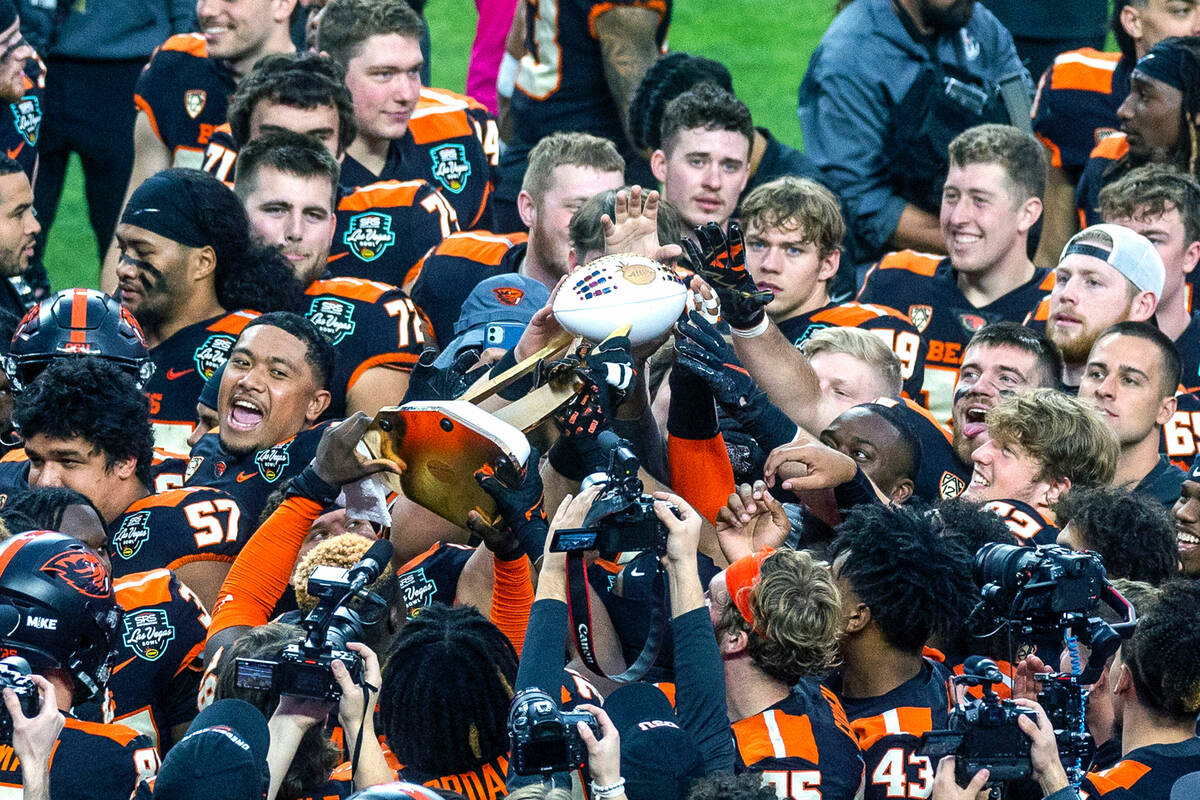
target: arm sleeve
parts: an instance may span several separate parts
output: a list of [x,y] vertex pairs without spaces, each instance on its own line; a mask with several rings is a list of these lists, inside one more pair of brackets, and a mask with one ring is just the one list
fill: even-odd
[[703,756],[706,774],[732,773],[735,763],[734,742],[727,719],[724,672],[706,608],[697,608],[672,620],[676,690],[676,711],[679,724],[693,736]]
[[530,563],[522,550],[520,556],[512,560],[504,560],[498,557],[493,557],[494,569],[493,593],[490,615],[491,622],[497,626],[513,644],[519,657],[522,653],[534,597],[534,593],[530,575]]
[[724,439],[719,432],[716,410],[710,390],[700,380],[683,369],[674,368],[670,376],[671,397],[668,414],[668,462],[670,466],[670,486],[711,522],[734,490],[734,477]]
[[209,629],[209,635],[233,626],[255,626],[267,623],[276,604],[285,592],[301,546],[314,520],[320,515],[322,505],[312,500],[295,496],[284,500],[249,540],[233,564],[221,588]]
[[834,494],[839,510],[847,511],[857,505],[872,504],[879,504],[880,500],[867,476],[858,468],[852,480],[834,488]]

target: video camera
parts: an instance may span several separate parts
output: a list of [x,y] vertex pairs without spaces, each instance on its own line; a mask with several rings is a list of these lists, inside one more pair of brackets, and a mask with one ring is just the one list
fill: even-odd
[[[603,490],[590,507],[581,528],[556,530],[550,546],[550,552],[573,552],[596,550],[605,558],[613,558],[617,553],[652,550],[660,556],[665,555],[669,531],[653,510],[654,498],[643,493],[643,485],[638,477],[639,463],[628,443],[609,433],[612,438],[610,461],[606,472],[590,478],[590,483],[603,485]],[[601,434],[600,441],[604,446],[606,434]],[[679,513],[677,508],[672,507],[673,513]]]
[[[27,717],[35,717],[40,711],[41,706],[39,692],[37,686],[30,677],[31,669],[27,661],[19,656],[10,656],[0,660],[0,692],[5,688],[12,689],[18,700],[23,714]],[[0,704],[0,742],[11,743],[13,734],[13,721],[6,707]]]
[[320,565],[311,573],[307,583],[307,592],[318,599],[318,604],[302,621],[306,634],[302,640],[288,645],[276,660],[237,658],[235,686],[245,689],[271,692],[272,696],[291,695],[335,702],[341,699],[341,689],[332,672],[332,661],[342,661],[355,683],[361,683],[361,657],[346,646],[349,642],[363,642],[369,622],[364,622],[361,600],[378,610],[387,606],[378,596],[365,590],[385,569],[391,558],[392,546],[388,540],[379,540],[373,544],[359,563],[350,570]]
[[512,701],[508,722],[511,762],[516,775],[547,775],[557,772],[566,772],[583,768],[587,762],[587,751],[576,726],[578,722],[585,722],[599,739],[600,727],[594,715],[589,712],[563,712],[551,696],[537,688],[527,688],[518,693]]

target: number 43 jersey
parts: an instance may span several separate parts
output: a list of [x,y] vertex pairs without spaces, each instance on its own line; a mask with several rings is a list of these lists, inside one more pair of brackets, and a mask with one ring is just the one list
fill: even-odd
[[209,487],[183,487],[148,496],[132,504],[110,527],[110,553],[114,578],[119,578],[134,573],[164,568],[173,570],[186,563],[199,560],[232,561],[254,530],[254,520],[243,514],[238,502],[225,491]]

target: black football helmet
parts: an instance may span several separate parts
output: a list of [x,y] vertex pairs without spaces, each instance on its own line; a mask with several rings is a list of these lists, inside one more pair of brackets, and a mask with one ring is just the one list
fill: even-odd
[[14,334],[4,369],[14,390],[20,391],[42,372],[51,359],[67,355],[94,355],[115,362],[134,377],[141,389],[153,374],[155,365],[149,360],[145,336],[135,318],[114,299],[94,289],[74,288],[63,290],[33,306],[20,322]]
[[0,652],[25,658],[36,673],[59,668],[71,676],[74,684],[73,705],[101,697],[113,668],[123,611],[116,603],[111,577],[97,555],[82,542],[58,532],[31,531],[14,536],[0,544]]

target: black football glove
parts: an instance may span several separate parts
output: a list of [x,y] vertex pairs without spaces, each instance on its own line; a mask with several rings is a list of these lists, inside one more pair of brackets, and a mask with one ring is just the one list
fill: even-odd
[[[604,470],[609,466],[610,443],[615,440],[607,404],[608,387],[588,382],[553,416],[563,435],[549,453],[551,465],[561,474],[570,479],[578,481],[595,472]],[[602,441],[601,434],[607,434]]]
[[443,369],[433,366],[439,352],[433,348],[427,348],[421,354],[411,373],[408,388],[402,402],[429,400],[452,400],[458,398],[479,378],[486,372],[487,368],[472,369],[478,361],[479,351],[469,349],[460,354],[449,367]]
[[582,359],[580,366],[582,376],[588,381],[606,391],[608,395],[604,411],[610,412],[623,402],[631,393],[637,375],[632,354],[632,346],[628,337],[622,336],[608,339],[589,349],[585,347],[580,349],[579,354]]
[[538,469],[540,453],[533,447],[522,471],[507,463],[495,470],[488,464],[474,473],[477,484],[495,500],[506,531],[499,531],[477,520],[468,520],[468,526],[483,538],[487,547],[504,560],[512,560],[517,554],[517,548],[513,547],[511,534],[519,541],[519,552],[536,561],[542,554],[548,527],[544,504],[543,486]]
[[675,349],[677,354],[677,365],[694,375],[706,384],[719,404],[735,419],[747,423],[761,414],[766,401],[765,395],[738,360],[732,347],[716,329],[697,312],[693,311],[676,325]]
[[693,230],[696,241],[685,239],[684,244],[692,269],[712,287],[720,301],[722,317],[733,327],[744,330],[753,328],[761,322],[765,313],[764,309],[775,297],[770,291],[758,289],[755,281],[745,268],[744,242],[740,228],[735,221],[728,224],[728,235],[714,221]]

